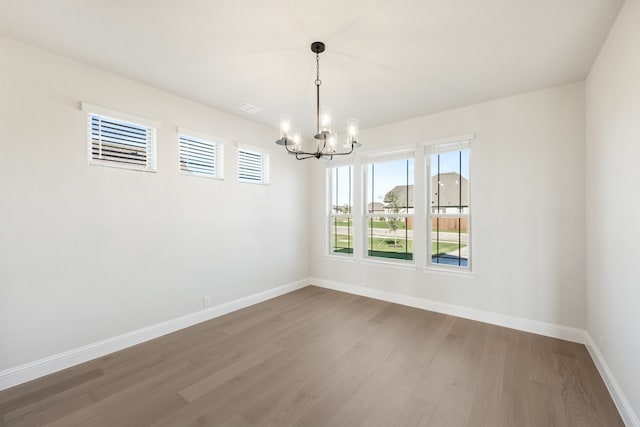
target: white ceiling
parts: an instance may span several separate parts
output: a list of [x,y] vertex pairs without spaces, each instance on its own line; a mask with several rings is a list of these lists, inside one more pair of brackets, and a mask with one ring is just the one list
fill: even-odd
[[[315,130],[315,58],[308,45],[317,40],[325,42],[328,50],[321,55],[322,103],[331,108],[337,127],[351,117],[359,118],[361,128],[368,127],[556,85],[584,80],[624,0],[202,0],[0,0],[0,33],[276,128],[281,113],[289,113],[308,136]],[[236,110],[238,106],[248,102],[264,110],[253,115]]]

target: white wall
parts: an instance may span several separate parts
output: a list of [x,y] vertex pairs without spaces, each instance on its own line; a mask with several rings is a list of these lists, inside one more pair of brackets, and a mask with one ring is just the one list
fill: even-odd
[[[433,139],[470,133],[477,134],[472,143],[471,170],[473,278],[446,276],[422,271],[425,260],[424,250],[416,271],[399,270],[385,266],[335,261],[325,256],[324,164],[317,164],[312,173],[312,220],[316,225],[312,247],[311,272],[314,277],[505,315],[576,328],[585,327],[584,243],[584,87],[581,82],[395,123],[363,131],[359,139],[367,150],[418,143]],[[425,197],[416,194],[417,203]]]
[[587,131],[586,136],[586,169],[587,305],[587,330],[598,346],[601,336],[604,344],[600,350],[636,414],[640,414],[640,275],[638,267],[639,260],[640,214],[640,51],[638,47],[640,40],[640,1],[626,1],[591,71],[586,84]]
[[[306,232],[308,224],[307,168],[275,149],[276,131],[127,79],[0,37],[0,371],[202,309],[202,295],[211,295],[215,305],[296,281],[309,275]],[[86,165],[86,114],[79,109],[80,100],[158,121],[158,173],[147,173]],[[181,175],[178,171],[176,124],[239,142],[271,149],[271,186],[261,186],[237,183],[235,146],[225,146],[225,181],[220,181]]]

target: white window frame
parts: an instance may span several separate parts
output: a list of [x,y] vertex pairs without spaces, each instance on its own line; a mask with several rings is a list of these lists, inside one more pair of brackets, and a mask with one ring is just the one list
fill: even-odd
[[[354,209],[354,175],[355,167],[353,163],[339,162],[334,161],[327,165],[326,174],[327,190],[327,255],[348,258],[353,258],[356,244],[356,236],[353,211]],[[350,210],[347,214],[334,212],[333,200],[333,196],[335,189],[335,183],[333,181],[333,170],[344,167],[349,167],[349,182]],[[345,219],[351,223],[351,233],[352,238],[351,243],[351,253],[342,253],[333,251],[335,247],[334,236],[334,220],[340,218]]]
[[[240,183],[256,184],[261,185],[268,185],[270,182],[270,156],[269,152],[263,149],[239,144],[237,147],[237,176]],[[245,178],[241,176],[242,153],[257,156],[260,158],[260,179],[255,179]]]
[[[178,137],[178,155],[179,153],[178,167],[181,174],[220,180],[224,180],[224,148],[225,144],[223,139],[200,132],[181,127],[177,127]],[[199,156],[203,161],[213,163],[213,173],[207,173],[206,169],[202,170],[188,168],[188,161],[186,162],[187,166],[183,166],[183,156],[189,157],[189,151],[187,147],[183,147],[183,141],[193,140],[197,144],[201,144],[206,147]]]
[[[424,144],[425,177],[426,203],[425,209],[426,229],[426,244],[427,248],[426,269],[443,271],[462,272],[470,273],[472,269],[472,225],[471,214],[472,210],[471,195],[472,180],[471,175],[471,142],[474,138],[474,134],[458,136],[429,141]],[[463,150],[469,150],[469,163],[468,192],[468,212],[464,213],[460,212],[456,213],[432,213],[432,207],[433,181],[431,178],[431,164],[432,156],[450,152],[462,151]],[[466,218],[467,222],[467,266],[452,265],[441,263],[434,263],[432,259],[433,254],[432,245],[432,220],[436,218]]]
[[[157,153],[156,150],[156,130],[158,123],[147,119],[115,111],[87,103],[81,103],[81,110],[87,113],[87,160],[89,165],[103,166],[137,171],[152,172],[156,172]],[[123,123],[142,128],[146,130],[145,161],[145,165],[129,164],[112,160],[95,158],[93,154],[94,139],[92,130],[94,117]],[[102,146],[102,138],[100,141],[100,146]]]
[[416,170],[415,166],[416,158],[415,144],[410,146],[400,147],[395,149],[371,152],[363,156],[362,167],[362,196],[363,212],[362,216],[363,220],[362,229],[362,259],[367,262],[371,262],[402,266],[410,266],[415,268],[416,263],[415,248],[416,250],[415,227],[414,229],[412,259],[401,259],[373,256],[369,255],[369,240],[368,225],[371,218],[401,218],[406,222],[406,218],[412,218],[415,225],[416,211],[416,206],[413,213],[369,213],[367,202],[367,197],[369,190],[368,185],[369,179],[368,175],[369,165],[373,163],[380,163],[395,160],[404,160],[413,159],[414,163],[414,174],[413,178],[414,184],[414,199],[415,201],[416,181]]

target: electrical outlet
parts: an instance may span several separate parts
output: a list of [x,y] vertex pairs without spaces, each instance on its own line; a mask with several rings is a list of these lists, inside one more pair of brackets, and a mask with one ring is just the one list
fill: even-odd
[[207,307],[211,306],[211,296],[207,295],[203,297],[203,307]]

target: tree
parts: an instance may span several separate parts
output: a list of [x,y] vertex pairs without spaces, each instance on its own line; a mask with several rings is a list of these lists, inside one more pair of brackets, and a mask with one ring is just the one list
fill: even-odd
[[[393,213],[399,213],[400,209],[398,193],[391,191],[385,196],[385,201],[387,201],[388,205],[391,209]],[[396,232],[400,228],[402,221],[396,217],[391,217],[387,220],[389,227],[391,233],[392,231],[394,238],[394,242],[393,246],[398,247],[397,241],[397,237]]]

